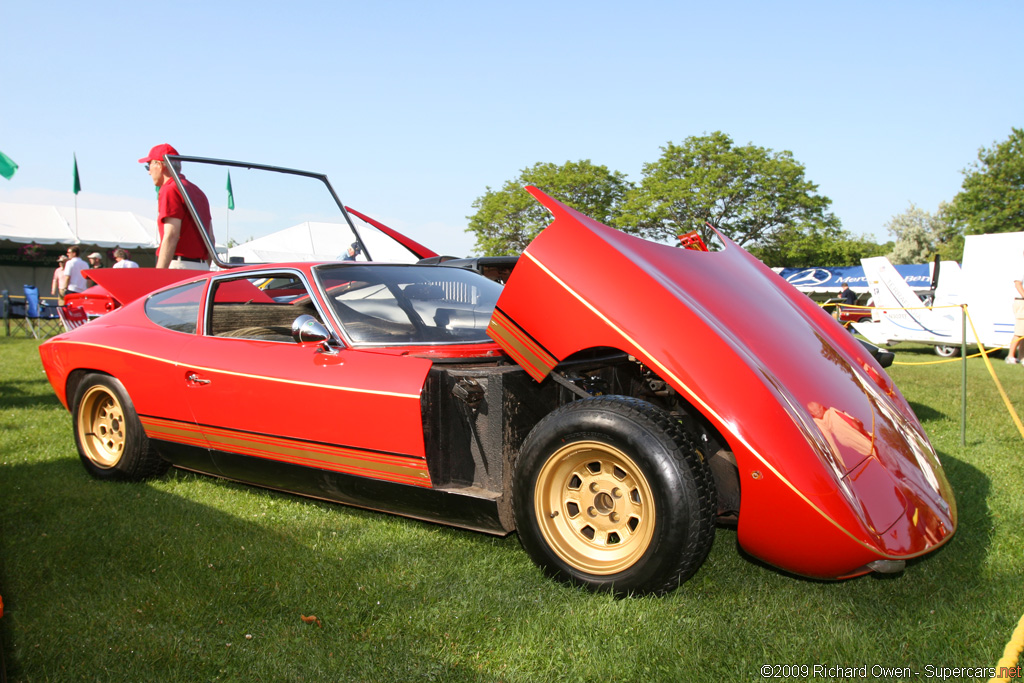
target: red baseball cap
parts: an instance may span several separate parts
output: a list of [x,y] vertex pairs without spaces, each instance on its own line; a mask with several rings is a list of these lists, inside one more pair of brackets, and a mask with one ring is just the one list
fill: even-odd
[[162,161],[165,155],[178,155],[177,150],[169,144],[165,144],[155,145],[150,151],[147,157],[141,158],[139,159],[139,163],[147,163],[153,161]]

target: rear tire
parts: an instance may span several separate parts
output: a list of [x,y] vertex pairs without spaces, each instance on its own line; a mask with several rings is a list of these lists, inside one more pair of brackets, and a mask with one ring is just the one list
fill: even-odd
[[170,465],[153,450],[124,387],[116,378],[101,374],[89,374],[78,386],[72,406],[73,424],[76,444],[83,466],[94,478],[106,480],[140,481],[166,472]]
[[554,411],[535,426],[525,441],[516,464],[513,485],[513,507],[520,540],[532,559],[551,577],[592,590],[628,594],[659,594],[672,590],[695,573],[705,559],[713,543],[716,499],[712,472],[697,439],[684,430],[670,414],[648,403],[621,395],[578,400]]
[[935,354],[941,357],[948,358],[959,357],[961,350],[961,346],[943,345],[935,345],[934,350]]

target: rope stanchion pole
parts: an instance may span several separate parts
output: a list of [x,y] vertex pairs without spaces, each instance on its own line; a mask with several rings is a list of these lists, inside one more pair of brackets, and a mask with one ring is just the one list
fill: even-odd
[[962,303],[961,308],[962,336],[961,352],[962,364],[962,384],[961,407],[961,446],[966,447],[967,398],[967,305]]

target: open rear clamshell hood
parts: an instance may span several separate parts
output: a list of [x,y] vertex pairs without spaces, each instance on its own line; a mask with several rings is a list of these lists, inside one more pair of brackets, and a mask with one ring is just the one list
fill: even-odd
[[119,303],[125,305],[156,290],[183,280],[204,275],[201,271],[182,269],[130,268],[108,268],[89,270],[89,277],[103,287],[109,295]]
[[[832,578],[852,573],[876,559],[902,559],[922,554],[947,541],[957,526],[954,497],[936,456],[910,406],[866,349],[813,303],[726,237],[722,252],[692,251],[646,241],[604,226],[529,186],[527,190],[552,212],[555,221],[528,246],[498,301],[488,332],[516,362],[540,382],[561,361],[587,348],[610,347],[622,350],[653,370],[720,431],[736,456],[741,482],[740,542],[747,551],[768,562],[797,573]],[[824,560],[812,540],[822,534],[838,537],[837,545]]]

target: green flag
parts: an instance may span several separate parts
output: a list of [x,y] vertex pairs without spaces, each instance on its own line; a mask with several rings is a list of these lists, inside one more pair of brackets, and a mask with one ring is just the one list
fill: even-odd
[[228,171],[227,178],[227,182],[226,187],[228,199],[228,210],[234,210],[235,208],[232,185],[230,175],[230,171]]
[[0,175],[1,175],[9,180],[13,178],[14,173],[18,169],[18,165],[9,157],[0,151]]
[[73,191],[76,196],[81,190],[81,187],[76,154],[74,157],[73,182]]

